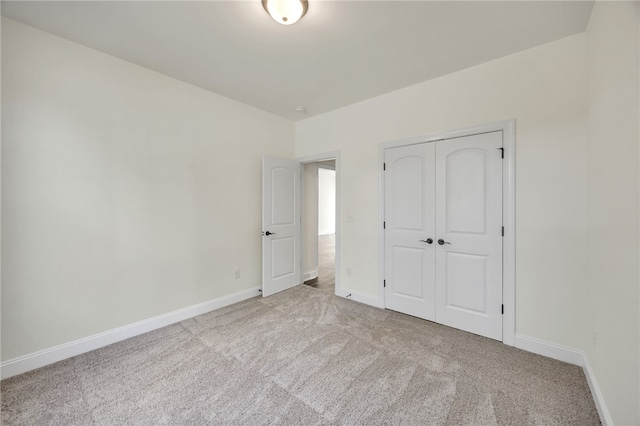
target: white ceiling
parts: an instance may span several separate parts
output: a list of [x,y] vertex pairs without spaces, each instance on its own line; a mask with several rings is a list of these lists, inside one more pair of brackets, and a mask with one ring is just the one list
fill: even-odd
[[[593,5],[593,1],[502,1],[494,2],[472,1],[309,1],[309,12],[297,23],[288,27],[278,24],[267,15],[259,0],[247,1],[16,1],[2,1],[2,14],[16,20],[289,119],[299,120],[561,38],[584,31]],[[300,105],[307,108],[307,115],[294,111]]]

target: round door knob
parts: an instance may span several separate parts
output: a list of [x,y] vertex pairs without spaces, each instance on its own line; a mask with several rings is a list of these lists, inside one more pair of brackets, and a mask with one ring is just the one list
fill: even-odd
[[437,241],[439,245],[450,244],[452,243],[448,242],[447,242],[442,239],[440,239]]

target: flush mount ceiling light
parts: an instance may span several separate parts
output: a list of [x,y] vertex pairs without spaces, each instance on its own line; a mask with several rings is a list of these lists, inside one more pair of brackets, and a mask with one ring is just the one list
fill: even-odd
[[308,9],[308,0],[262,0],[262,5],[269,15],[277,22],[284,25],[290,25],[296,22],[305,15]]

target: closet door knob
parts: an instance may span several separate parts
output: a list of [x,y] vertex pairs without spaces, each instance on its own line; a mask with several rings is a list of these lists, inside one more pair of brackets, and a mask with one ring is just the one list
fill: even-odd
[[448,242],[447,242],[442,239],[439,239],[438,242],[439,245],[450,244],[452,243]]
[[431,238],[426,239],[428,240],[419,240],[420,242],[424,242],[428,244],[432,244],[433,243],[433,239]]

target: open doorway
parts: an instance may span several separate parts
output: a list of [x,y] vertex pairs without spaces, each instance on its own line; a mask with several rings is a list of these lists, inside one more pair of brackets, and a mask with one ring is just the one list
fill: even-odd
[[328,293],[335,294],[336,290],[336,190],[336,163],[334,158],[327,160],[303,163],[302,233],[303,237],[303,264],[304,284]]

